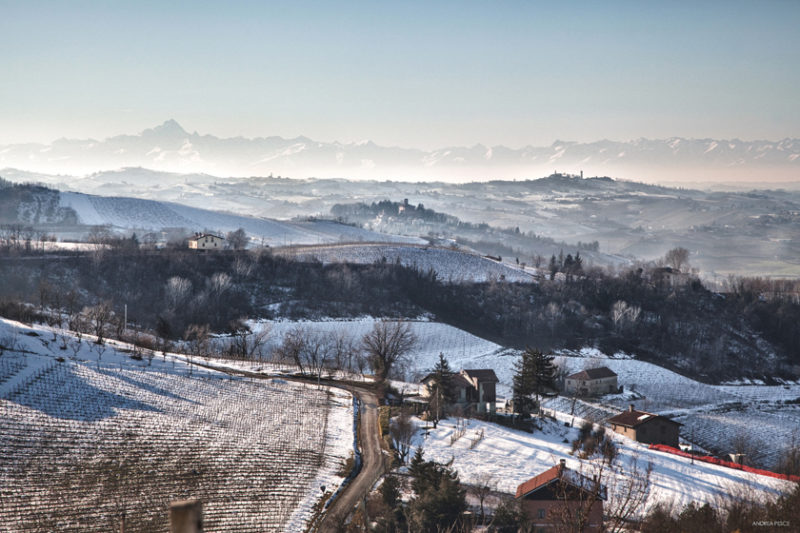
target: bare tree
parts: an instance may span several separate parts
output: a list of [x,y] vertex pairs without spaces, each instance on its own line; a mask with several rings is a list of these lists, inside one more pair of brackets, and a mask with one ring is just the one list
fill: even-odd
[[273,360],[283,363],[292,363],[297,366],[301,374],[305,374],[304,356],[306,332],[304,328],[297,326],[289,331],[284,335],[282,343],[277,347],[273,353]]
[[357,365],[354,365],[354,354],[356,350],[354,344],[352,337],[342,330],[335,333],[331,340],[331,344],[333,363],[334,368],[342,370],[351,371],[357,370]]
[[683,265],[688,265],[689,251],[682,247],[677,247],[670,250],[666,253],[664,258],[665,262],[675,270],[680,271]]
[[209,348],[210,328],[208,324],[201,325],[195,324],[191,324],[186,330],[184,334],[184,338],[186,342],[186,347],[189,354],[197,356],[206,356],[209,352]]
[[497,485],[497,481],[494,475],[487,472],[483,472],[478,475],[469,489],[472,494],[479,500],[480,508],[480,522],[482,525],[485,521],[484,503],[489,494],[495,490]]
[[318,333],[307,335],[304,340],[303,349],[300,354],[305,361],[306,368],[310,370],[311,374],[317,378],[318,385],[325,370],[330,367],[333,360],[333,353],[332,344],[329,339]]
[[375,323],[373,330],[362,337],[362,346],[368,361],[378,379],[383,382],[390,374],[394,365],[410,352],[417,340],[408,323],[403,321],[389,321],[384,320]]
[[638,306],[632,306],[622,300],[618,300],[613,304],[611,313],[614,324],[617,331],[621,331],[632,325],[635,325],[641,313],[641,308]]
[[173,310],[184,304],[187,298],[191,294],[192,285],[191,281],[177,276],[173,276],[167,280],[165,288],[165,298],[168,308],[173,309]]
[[114,315],[110,301],[103,301],[93,306],[85,308],[83,313],[86,317],[90,324],[93,332],[96,337],[96,344],[102,344],[104,340],[104,335],[106,328],[110,325]]
[[763,450],[767,448],[764,443],[750,432],[743,430],[739,430],[731,440],[730,445],[732,449],[732,453],[738,456],[742,464],[749,464],[758,463],[763,456]]
[[399,416],[392,420],[390,428],[390,434],[394,447],[398,454],[401,464],[405,463],[409,454],[413,437],[416,432],[416,424],[412,421],[408,411],[404,409],[401,411]]
[[240,250],[245,249],[249,240],[245,231],[243,228],[238,228],[237,230],[233,231],[227,233],[226,238],[229,247],[235,250]]
[[[560,481],[556,486],[557,497],[563,503],[553,509],[553,515],[557,522],[556,531],[570,532],[585,531],[597,518],[603,522],[604,531],[619,533],[630,530],[631,521],[640,514],[643,509],[650,491],[653,466],[650,462],[644,469],[639,466],[635,456],[627,465],[610,466],[605,462],[582,463],[579,471],[572,471],[562,466]],[[602,517],[598,517],[598,503],[604,501]]]
[[269,332],[269,328],[263,328],[254,333],[251,328],[243,322],[238,321],[231,324],[232,335],[225,348],[225,352],[231,357],[245,359],[261,359],[263,354],[262,351],[267,339]]

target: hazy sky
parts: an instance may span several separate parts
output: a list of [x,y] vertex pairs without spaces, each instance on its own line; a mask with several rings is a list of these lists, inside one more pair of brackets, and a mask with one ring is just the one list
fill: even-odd
[[323,141],[371,139],[379,144],[427,148],[471,144],[549,145],[556,139],[582,141],[680,136],[771,140],[800,136],[800,1],[606,2],[461,1],[346,2],[10,1],[0,0],[0,143],[94,137],[136,132],[175,117],[187,130],[223,136],[306,136]]

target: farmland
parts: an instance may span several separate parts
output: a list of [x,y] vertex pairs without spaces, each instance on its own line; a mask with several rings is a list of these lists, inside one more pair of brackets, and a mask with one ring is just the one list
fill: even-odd
[[356,244],[326,245],[281,249],[278,254],[302,260],[318,260],[324,263],[344,263],[367,264],[379,262],[397,263],[426,272],[430,270],[436,272],[439,279],[445,282],[457,283],[462,282],[480,282],[502,279],[511,282],[530,282],[534,279],[532,272],[519,269],[498,261],[492,260],[477,254],[452,249],[415,245]]
[[60,192],[60,207],[73,209],[80,224],[87,225],[105,225],[117,229],[139,231],[150,231],[171,228],[184,228],[191,231],[207,230],[225,232],[243,228],[255,243],[264,245],[313,244],[346,241],[364,241],[422,243],[420,238],[385,235],[348,225],[325,220],[281,221],[264,218],[255,218],[185,206],[181,204],[131,198],[95,196],[69,192]]
[[67,349],[61,350],[56,333],[0,320],[0,337],[7,348],[0,358],[0,456],[4,457],[0,477],[0,531],[77,531],[118,529],[122,513],[126,514],[126,531],[167,531],[167,506],[172,500],[190,497],[204,501],[204,526],[211,531],[282,531],[303,529],[323,491],[332,492],[341,482],[340,467],[352,449],[352,398],[348,393],[280,380],[249,380],[195,367],[172,355],[133,360],[123,345],[99,346],[86,339],[65,338]]
[[489,474],[497,484],[497,490],[514,494],[517,485],[550,468],[562,459],[566,460],[567,467],[590,475],[603,473],[603,481],[608,487],[611,502],[623,496],[621,480],[635,468],[641,471],[652,463],[651,486],[645,512],[659,503],[675,503],[679,508],[691,502],[716,504],[727,495],[756,493],[775,496],[791,488],[792,483],[709,464],[696,462],[692,465],[689,459],[650,450],[645,446],[610,432],[605,434],[617,444],[620,452],[614,469],[601,466],[600,459],[580,460],[572,454],[569,442],[577,438],[578,430],[574,427],[566,427],[560,422],[545,420],[534,434],[518,431],[475,420],[468,420],[462,437],[458,438],[457,419],[442,421],[437,428],[417,432],[415,446],[421,446],[427,459],[443,463],[451,463],[464,483],[475,483]]
[[[623,394],[606,396],[594,401],[576,401],[563,397],[548,399],[544,404],[546,408],[599,421],[627,408],[632,403],[639,409],[669,415],[684,424],[681,435],[699,447],[722,453],[732,452],[744,438],[755,452],[749,460],[759,466],[773,468],[782,451],[798,438],[797,429],[800,425],[800,407],[795,402],[800,396],[800,384],[790,383],[774,386],[759,384],[723,385],[719,386],[705,384],[621,352],[610,358],[592,347],[579,350],[563,350],[556,353],[556,361],[570,372],[576,372],[584,368],[606,366],[618,374],[619,383],[624,389]],[[519,352],[470,334],[452,326],[432,321],[416,320],[409,323],[418,340],[406,361],[401,382],[396,385],[410,393],[416,390],[416,381],[434,366],[440,352],[446,356],[452,369],[473,368],[492,368],[500,380],[497,390],[501,397],[510,398],[514,363]],[[270,332],[268,350],[275,347],[286,332],[298,327],[309,333],[345,335],[357,341],[370,330],[377,319],[369,318],[349,321],[281,321],[256,323],[253,328],[267,328]]]

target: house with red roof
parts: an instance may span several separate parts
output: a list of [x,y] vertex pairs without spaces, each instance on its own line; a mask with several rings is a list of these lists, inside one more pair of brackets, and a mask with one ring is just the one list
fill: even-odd
[[517,487],[516,498],[521,504],[530,522],[532,531],[578,531],[588,533],[603,531],[603,503],[607,497],[606,488],[595,478],[590,478],[566,467],[566,463],[563,459],[557,465],[521,484]]

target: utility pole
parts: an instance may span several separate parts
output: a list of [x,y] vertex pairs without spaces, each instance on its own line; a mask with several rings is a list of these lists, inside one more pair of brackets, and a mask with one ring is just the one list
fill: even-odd
[[124,320],[123,335],[124,335],[127,328],[127,304],[124,304]]

